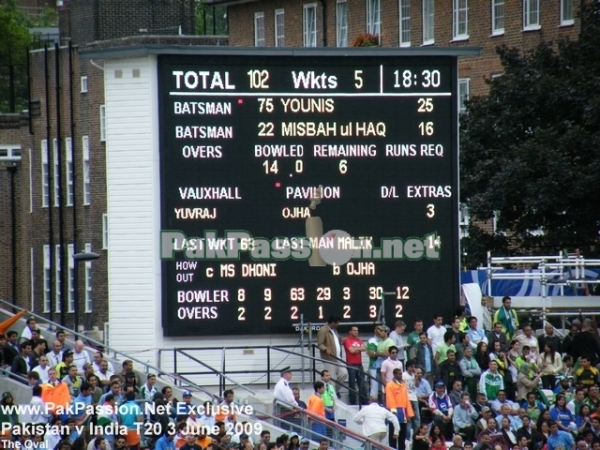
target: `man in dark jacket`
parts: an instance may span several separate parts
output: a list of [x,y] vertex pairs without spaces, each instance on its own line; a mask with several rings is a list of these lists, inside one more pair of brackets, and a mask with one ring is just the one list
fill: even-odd
[[438,365],[436,376],[436,380],[442,380],[446,386],[448,392],[450,392],[455,381],[463,381],[462,373],[459,365],[456,360],[456,353],[452,350],[448,350],[446,356],[447,354],[447,359]]
[[21,349],[21,353],[13,359],[11,367],[11,373],[26,378],[29,371],[29,356],[32,350],[32,345],[31,341],[26,341],[20,344]]
[[592,329],[592,321],[586,318],[583,322],[581,332],[577,334],[573,340],[572,353],[573,351],[573,357],[575,361],[582,356],[587,356],[594,366],[598,363],[598,359],[600,355],[600,341],[595,330]]

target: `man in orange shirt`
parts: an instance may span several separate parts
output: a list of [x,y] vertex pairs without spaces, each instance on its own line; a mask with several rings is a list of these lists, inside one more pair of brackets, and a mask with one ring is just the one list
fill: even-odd
[[[316,381],[314,384],[314,394],[309,397],[307,404],[307,409],[313,416],[317,416],[320,418],[325,419],[325,405],[321,397],[325,389],[324,383],[320,381]],[[311,428],[313,432],[313,440],[318,442],[321,438],[326,437],[326,426],[321,422],[313,419],[312,421]]]
[[408,396],[408,389],[403,379],[403,373],[401,369],[397,368],[393,370],[393,379],[385,386],[386,403],[386,407],[397,416],[400,426],[400,431],[396,439],[393,438],[393,427],[390,423],[389,440],[390,447],[400,450],[405,450],[405,441],[406,437],[407,421],[414,417],[414,412]]

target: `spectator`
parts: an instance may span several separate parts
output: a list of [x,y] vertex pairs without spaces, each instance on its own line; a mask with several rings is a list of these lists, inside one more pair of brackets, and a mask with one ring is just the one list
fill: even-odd
[[43,383],[47,383],[49,378],[48,374],[48,370],[50,369],[48,357],[46,355],[42,355],[39,359],[39,364],[33,368],[33,371],[39,374],[40,379]]
[[538,448],[540,443],[545,439],[536,429],[531,426],[531,419],[527,416],[522,417],[522,427],[517,430],[517,437],[520,441],[521,438],[526,438],[528,450],[534,450],[534,448]]
[[[307,410],[316,417],[311,420],[311,429],[313,433],[313,440],[319,441],[321,437],[326,435],[326,428],[324,424],[317,419],[320,418],[325,418],[325,405],[322,399],[322,395],[325,390],[325,384],[321,381],[317,381],[313,383],[314,390],[314,394],[311,395],[307,403]],[[264,443],[264,437],[261,433],[262,438]]]
[[540,350],[538,346],[538,341],[533,334],[533,330],[531,324],[525,324],[522,329],[523,333],[516,336],[516,340],[518,340],[522,349],[527,345],[530,349],[530,354],[532,358],[537,361],[540,353]]
[[567,406],[571,412],[574,416],[578,416],[580,411],[581,406],[584,404],[585,394],[583,388],[577,388],[575,391],[575,396],[572,400],[567,403]]
[[487,399],[492,400],[496,400],[499,391],[504,389],[503,377],[499,374],[498,369],[498,365],[496,361],[489,361],[489,369],[483,372],[480,378],[479,388],[480,392],[484,393]]
[[470,347],[470,339],[469,335],[461,331],[457,336],[457,342],[454,344],[456,348],[456,359],[459,363],[462,358],[463,358],[465,349]]
[[477,412],[470,403],[470,396],[467,392],[463,392],[461,395],[459,404],[454,409],[453,418],[454,432],[464,436],[465,440],[468,442],[474,441],[475,431],[475,422],[478,418],[478,414]]
[[32,345],[31,341],[25,341],[20,344],[20,348],[21,352],[12,360],[11,373],[15,375],[15,379],[22,381],[18,377],[26,378],[29,371],[29,355],[32,350]]
[[588,388],[588,397],[584,400],[584,404],[589,405],[592,414],[600,412],[600,400],[599,389],[597,385],[595,385]]
[[14,404],[13,396],[11,392],[6,391],[2,393],[2,398],[0,402],[0,424],[10,424],[14,426],[20,423],[18,414],[17,409],[17,405]]
[[123,386],[126,382],[126,375],[133,372],[133,361],[127,359],[123,361],[122,366],[122,371],[117,374],[116,374],[121,382]]
[[69,371],[69,367],[73,364],[73,353],[70,351],[64,351],[62,355],[62,362],[58,364],[55,368],[58,376],[61,380],[68,375]]
[[432,393],[432,388],[428,381],[423,377],[423,369],[418,366],[415,369],[415,377],[414,382],[416,395],[420,405],[419,410],[421,406],[422,407],[428,407],[429,398]]
[[562,347],[562,343],[559,337],[555,335],[554,331],[555,331],[554,327],[550,323],[546,323],[544,327],[545,333],[538,338],[538,348],[543,350],[545,345],[548,344],[552,345],[552,346],[556,352],[561,353],[563,352]]
[[544,404],[536,399],[536,393],[533,391],[526,393],[526,400],[522,403],[521,407],[526,410],[526,414],[532,421],[537,422],[542,412],[546,410],[546,408]]
[[32,369],[36,367],[39,363],[39,360],[42,355],[45,355],[45,341],[37,340],[37,341],[33,340],[31,341],[32,347],[32,351],[29,355],[29,367]]
[[18,333],[13,330],[9,330],[6,335],[7,341],[3,349],[3,365],[11,367],[14,359],[19,355],[21,350],[18,341]]
[[573,339],[572,350],[572,355],[575,360],[583,356],[587,357],[592,365],[596,365],[598,362],[598,358],[600,355],[600,343],[595,329],[594,331],[592,326],[593,322],[589,319],[584,319],[581,330]]
[[459,365],[464,380],[466,389],[472,398],[476,398],[477,390],[477,384],[481,375],[481,369],[476,360],[472,357],[473,352],[472,348],[468,347],[464,349],[464,357],[459,361]]
[[[502,307],[495,313],[494,318],[495,328],[497,323],[501,324],[501,332],[506,334],[505,338],[512,339],[516,332],[519,326],[518,316],[515,310],[511,308],[512,300],[508,295],[502,298]],[[491,345],[492,340],[488,339]],[[508,344],[505,341],[503,345]]]
[[392,438],[397,440],[400,430],[400,426],[397,417],[393,413],[382,407],[377,403],[378,399],[374,397],[370,399],[370,404],[362,408],[354,417],[354,422],[362,425],[362,429],[363,435],[380,443],[385,443],[385,439],[387,435],[388,429],[385,422],[387,421],[393,425]]
[[94,372],[96,372],[100,371],[101,367],[101,363],[103,360],[106,361],[108,366],[107,369],[108,372],[113,373],[115,372],[113,365],[104,358],[104,354],[100,351],[98,351],[94,353],[93,361],[92,365],[93,365]]
[[453,409],[451,401],[449,397],[445,392],[445,385],[443,381],[437,381],[435,384],[435,390],[429,398],[429,408],[433,416],[433,423],[440,428],[442,432],[447,439],[451,438],[453,431],[452,421]]
[[369,375],[369,392],[371,397],[377,397],[380,390],[378,381],[378,370],[377,363],[378,359],[376,355],[377,353],[377,348],[381,340],[378,329],[379,329],[379,325],[375,325],[374,336],[368,340],[367,345],[366,352],[369,357],[368,373]]
[[579,333],[579,326],[574,323],[570,325],[570,330],[563,340],[561,346],[562,352],[568,354],[572,354],[574,349],[573,344],[575,336]]
[[29,317],[26,321],[26,325],[21,334],[20,341],[22,342],[27,341],[31,341],[33,337],[33,330],[35,330],[37,326],[35,317]]
[[[335,417],[336,397],[335,389],[331,382],[331,374],[326,370],[321,371],[321,380],[324,384],[325,389],[321,395],[323,402],[325,406],[325,418],[332,421],[335,421]],[[330,430],[328,427],[328,433]]]
[[456,339],[456,334],[451,330],[444,333],[443,340],[444,342],[438,345],[435,355],[435,362],[438,366],[447,359],[447,353],[450,349],[456,353],[456,349],[455,345]]
[[478,318],[472,316],[467,319],[468,325],[467,333],[470,339],[470,345],[473,350],[476,350],[479,343],[482,342],[488,343],[488,340],[483,330],[478,328]]
[[523,401],[527,398],[527,394],[537,388],[542,374],[536,374],[533,379],[530,378],[531,370],[531,366],[527,363],[522,363],[518,369],[517,382],[517,400]]
[[503,405],[507,405],[510,407],[511,413],[517,415],[518,413],[519,405],[507,399],[506,392],[502,389],[497,391],[496,399],[491,400],[491,406],[494,413],[499,414],[501,413],[501,408]]
[[436,369],[433,349],[429,342],[426,334],[422,332],[419,337],[421,342],[417,345],[416,358],[417,365],[421,367],[423,371],[423,377],[428,381],[429,385],[433,385]]
[[381,366],[381,381],[382,385],[386,386],[388,382],[392,381],[394,377],[393,373],[395,369],[399,369],[403,372],[404,367],[402,362],[398,358],[399,349],[395,346],[392,346],[388,348],[389,356],[386,360],[384,360]]
[[338,389],[340,384],[345,384],[348,377],[347,369],[340,364],[342,357],[342,349],[343,345],[337,330],[341,319],[337,316],[333,315],[329,317],[327,324],[321,327],[317,335],[317,344],[320,351],[320,358],[325,361],[324,367],[338,383]]
[[512,428],[511,430],[511,425],[509,420],[507,417],[503,417],[500,422],[502,435],[504,440],[510,449],[519,444],[518,443],[518,439],[516,433],[516,428],[514,432]]
[[274,389],[274,399],[283,403],[297,407],[298,405],[294,397],[293,391],[289,384],[292,378],[292,372],[289,367],[285,367],[280,373],[281,377],[277,383]]
[[582,356],[579,360],[579,368],[575,371],[576,381],[577,383],[582,385],[585,388],[589,388],[594,385],[598,383],[599,371],[595,367],[591,366],[591,359],[587,356]]
[[85,350],[83,341],[77,340],[75,344],[73,355],[74,356],[73,363],[77,368],[77,373],[82,376],[84,372],[84,366],[86,363],[91,365],[91,361],[89,355]]
[[565,431],[559,430],[559,426],[557,421],[552,421],[549,425],[550,434],[547,441],[548,450],[568,450],[573,448],[575,444],[573,438],[570,433]]
[[460,368],[458,363],[456,360],[456,353],[452,350],[448,350],[447,355],[447,359],[440,364],[437,369],[436,375],[436,379],[441,380],[445,383],[447,389],[451,389],[452,386],[455,380],[458,380],[462,382],[462,376]]
[[415,382],[416,378],[416,365],[413,360],[409,360],[406,364],[406,370],[403,374],[402,377],[407,387],[409,400],[411,403],[414,415],[410,422],[408,423],[407,432],[407,437],[410,436],[409,430],[412,434],[416,433],[420,425],[420,409]]
[[366,347],[363,341],[358,337],[359,331],[358,326],[351,326],[348,337],[344,340],[343,344],[345,351],[348,370],[349,400],[351,405],[357,404],[357,396],[361,404],[365,404],[367,400],[365,385],[365,377],[361,353],[366,351]]
[[481,370],[484,371],[488,369],[490,360],[488,352],[487,353],[488,345],[484,342],[480,342],[477,347],[476,352],[474,356]]
[[73,363],[69,368],[67,376],[62,379],[62,382],[67,384],[69,387],[70,394],[73,399],[79,395],[80,389],[83,383],[83,379],[77,374],[78,372],[77,365],[76,367]]
[[156,383],[156,375],[151,373],[147,375],[147,380],[145,384],[141,387],[140,392],[141,398],[148,401],[152,401],[157,393],[157,389],[155,385]]
[[109,366],[107,360],[102,360],[99,365],[99,370],[94,372],[98,379],[100,384],[105,389],[110,383],[111,378],[114,374],[109,370]]
[[[394,433],[391,424],[389,432],[390,438],[389,443],[390,447],[400,450],[405,450],[406,430],[406,423],[415,416],[408,395],[408,389],[406,384],[403,379],[403,374],[401,369],[397,368],[393,372],[393,380],[386,384],[385,389],[386,406],[397,418],[400,425],[400,433]],[[396,434],[396,438],[392,437]]]
[[414,434],[412,442],[412,450],[429,450],[431,443],[428,436],[429,426],[426,424],[421,424],[418,429]]
[[73,400],[73,413],[71,418],[74,419],[76,426],[86,426],[90,423],[92,416],[88,408],[91,404],[92,387],[89,383],[83,382],[80,387],[78,394]]
[[408,355],[408,359],[412,360],[416,359],[417,347],[420,343],[420,335],[423,331],[423,322],[420,318],[416,318],[413,323],[414,330],[408,335],[407,340],[407,345],[409,345]]
[[427,336],[431,345],[434,356],[437,352],[438,346],[444,344],[444,336],[446,332],[446,328],[442,326],[443,318],[440,314],[434,314],[433,319],[433,325],[428,328],[427,332]]
[[404,367],[406,359],[406,349],[410,347],[406,342],[403,336],[406,328],[406,324],[400,320],[395,322],[394,326],[394,330],[390,334],[390,338],[394,343],[398,350],[398,361],[399,359]]
[[63,353],[62,348],[62,344],[56,339],[53,343],[52,349],[47,355],[49,361],[50,367],[55,367],[62,362],[62,355]]
[[118,412],[119,421],[127,430],[127,436],[126,441],[131,450],[135,450],[139,449],[140,439],[140,433],[139,435],[137,424],[143,421],[143,414],[141,408],[135,401],[135,394],[132,392],[126,393],[125,402],[119,407]]
[[463,392],[462,386],[462,382],[458,380],[455,380],[452,385],[448,395],[449,395],[451,401],[454,408],[461,403],[461,400]]

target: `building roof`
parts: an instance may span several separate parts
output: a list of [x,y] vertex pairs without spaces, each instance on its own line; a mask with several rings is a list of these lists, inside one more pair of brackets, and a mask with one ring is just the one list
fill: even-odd
[[322,47],[313,48],[295,47],[282,48],[266,47],[235,47],[215,45],[173,45],[166,43],[140,43],[136,45],[131,42],[120,40],[115,41],[105,41],[106,45],[100,43],[80,48],[79,53],[82,58],[99,59],[117,59],[139,57],[151,55],[222,55],[267,56],[377,56],[385,57],[394,56],[476,56],[481,54],[481,47],[428,47],[400,48],[380,47],[344,48]]

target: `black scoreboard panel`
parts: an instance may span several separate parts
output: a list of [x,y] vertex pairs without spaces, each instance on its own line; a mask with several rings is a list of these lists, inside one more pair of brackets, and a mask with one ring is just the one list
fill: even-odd
[[418,316],[428,321],[435,312],[449,318],[459,301],[456,60],[452,57],[362,56],[172,56],[159,56],[159,96],[161,192],[162,322],[165,336],[293,333],[298,322],[324,323],[333,313],[346,322],[377,321],[382,294],[386,292],[384,318],[389,325],[399,318],[410,324]]

